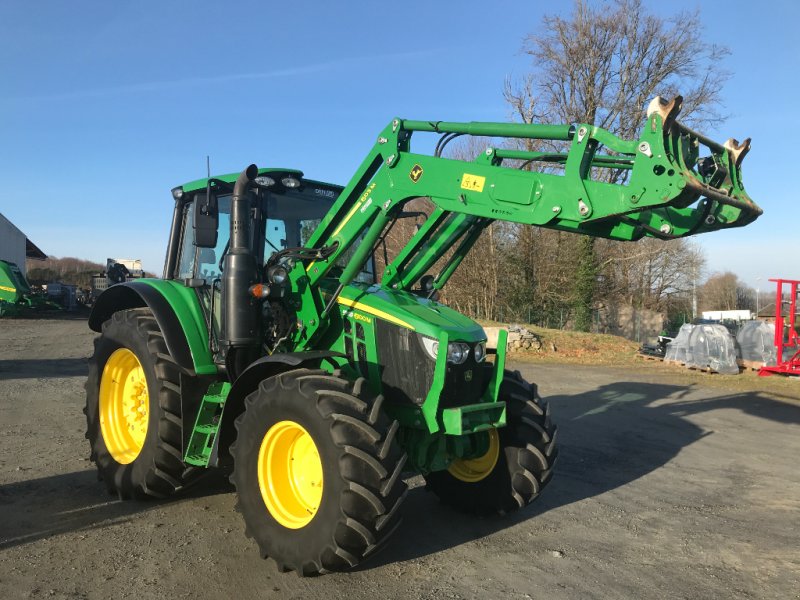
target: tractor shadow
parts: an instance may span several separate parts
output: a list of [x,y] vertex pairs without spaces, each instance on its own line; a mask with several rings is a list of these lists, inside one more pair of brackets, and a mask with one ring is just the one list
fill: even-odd
[[41,359],[18,359],[0,360],[0,381],[14,379],[49,378],[86,377],[88,373],[88,363],[86,358],[45,358]]
[[636,382],[617,382],[582,394],[548,396],[559,430],[560,452],[553,481],[530,507],[504,517],[476,518],[456,511],[440,503],[436,496],[419,486],[411,490],[403,507],[406,517],[401,527],[384,550],[359,568],[364,571],[387,564],[420,558],[482,538],[553,510],[599,495],[632,482],[663,466],[685,448],[709,434],[684,417],[719,409],[734,409],[754,417],[790,424],[800,424],[800,405],[780,402],[758,393],[745,393],[698,399],[691,399],[692,387]]
[[170,499],[162,500],[122,501],[108,493],[104,484],[98,481],[96,470],[89,469],[80,471],[7,484],[0,487],[0,551],[64,534],[100,529],[134,520],[136,516],[167,504],[173,504],[192,498],[206,497],[231,491],[230,486],[224,478],[212,472],[187,490]]

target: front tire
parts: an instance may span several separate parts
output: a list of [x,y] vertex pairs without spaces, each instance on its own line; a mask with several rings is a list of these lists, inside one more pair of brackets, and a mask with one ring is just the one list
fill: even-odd
[[149,497],[164,498],[182,488],[197,470],[186,467],[181,456],[182,432],[179,368],[169,355],[164,338],[150,309],[142,308],[116,312],[103,324],[101,335],[95,339],[95,353],[89,361],[89,374],[86,385],[87,401],[85,411],[87,422],[87,437],[91,447],[91,460],[96,463],[100,479],[105,481],[110,493],[115,493],[122,499]]
[[525,381],[518,372],[505,371],[499,398],[507,403],[507,426],[489,432],[489,448],[483,456],[455,461],[448,470],[431,473],[426,476],[427,485],[443,502],[463,511],[475,514],[503,514],[523,508],[535,500],[551,479],[553,467],[558,453],[556,443],[556,426],[551,422],[549,405],[538,397],[535,386]]
[[238,493],[238,509],[244,518],[247,535],[256,540],[263,558],[272,557],[281,571],[294,570],[305,576],[353,568],[380,547],[400,524],[399,508],[405,496],[406,486],[400,476],[406,457],[395,440],[398,424],[388,419],[381,409],[382,397],[372,398],[366,391],[366,380],[362,378],[352,382],[318,370],[299,369],[266,379],[245,401],[245,411],[236,419],[237,439],[230,449],[235,462],[231,479]]

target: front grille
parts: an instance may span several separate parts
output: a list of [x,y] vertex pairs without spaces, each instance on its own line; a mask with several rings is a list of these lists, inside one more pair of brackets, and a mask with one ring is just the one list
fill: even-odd
[[432,384],[435,364],[428,356],[422,346],[416,333],[406,328],[402,328],[382,320],[376,319],[376,336],[384,397],[391,402],[419,405],[423,403]]
[[[376,336],[384,397],[389,401],[404,404],[422,405],[432,385],[435,366],[435,361],[430,358],[423,348],[419,335],[412,331],[376,318]],[[491,378],[492,366],[485,363],[477,364],[471,351],[465,364],[457,365],[448,364],[445,376],[445,383],[440,400],[439,407],[446,408],[466,405],[479,402]]]

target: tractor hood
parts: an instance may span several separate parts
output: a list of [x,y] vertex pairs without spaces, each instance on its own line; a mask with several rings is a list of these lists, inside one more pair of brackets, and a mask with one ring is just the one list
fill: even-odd
[[441,331],[445,331],[451,340],[474,342],[486,339],[486,334],[478,323],[442,304],[408,292],[396,290],[388,290],[376,285],[372,286],[353,284],[344,288],[337,301],[340,306],[351,308],[355,311],[364,313],[413,330],[423,335],[438,338]]

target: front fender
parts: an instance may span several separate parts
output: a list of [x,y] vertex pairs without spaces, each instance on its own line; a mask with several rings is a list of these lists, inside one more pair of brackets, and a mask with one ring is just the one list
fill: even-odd
[[334,358],[347,358],[344,354],[332,351],[307,351],[303,352],[279,353],[262,357],[250,364],[233,383],[225,402],[225,406],[217,437],[217,446],[212,456],[213,466],[217,466],[219,457],[227,458],[229,448],[235,439],[236,434],[234,422],[244,409],[244,401],[247,396],[258,388],[261,381],[286,371],[302,368],[317,368],[324,360]]
[[210,351],[205,317],[198,298],[194,290],[172,281],[152,279],[141,279],[111,286],[100,295],[94,305],[89,320],[89,327],[96,332],[101,332],[103,323],[117,311],[145,307],[150,308],[160,328],[171,356],[181,368],[199,375],[216,375],[217,369]]

